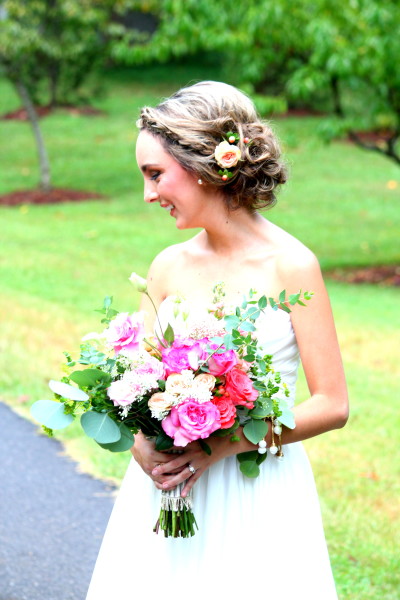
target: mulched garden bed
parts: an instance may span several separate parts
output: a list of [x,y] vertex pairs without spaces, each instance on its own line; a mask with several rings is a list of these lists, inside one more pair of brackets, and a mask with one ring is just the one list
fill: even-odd
[[[377,131],[356,131],[354,132],[360,140],[364,143],[370,143],[379,144],[379,142],[386,142],[393,135],[393,131],[389,130],[381,130]],[[355,143],[351,138],[351,136],[348,136],[347,140],[351,143]]]
[[336,269],[326,273],[327,278],[348,283],[357,284],[378,284],[388,286],[400,286],[400,266],[392,265],[383,265],[360,268]]
[[106,197],[102,194],[69,189],[58,188],[54,188],[48,192],[45,192],[39,189],[31,190],[21,190],[2,195],[0,197],[0,206],[17,206],[29,204],[55,204],[65,202],[76,202],[94,199],[103,199]]
[[[65,111],[72,115],[93,116],[105,115],[105,112],[99,109],[89,106],[61,105],[56,107],[48,106],[36,106],[35,109],[39,117],[45,117],[59,110]],[[9,112],[0,116],[0,120],[10,120],[27,121],[29,120],[27,112],[24,108],[20,108]]]

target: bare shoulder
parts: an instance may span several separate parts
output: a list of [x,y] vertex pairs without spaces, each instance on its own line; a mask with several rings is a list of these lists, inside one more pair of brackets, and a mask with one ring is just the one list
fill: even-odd
[[153,298],[161,301],[175,290],[172,282],[173,276],[179,269],[188,251],[189,242],[180,243],[172,245],[162,250],[154,259],[149,269],[147,279],[150,292]]
[[275,249],[276,265],[276,272],[277,278],[282,286],[290,289],[297,287],[304,289],[311,285],[322,281],[322,277],[319,262],[314,253],[305,245],[293,236],[279,228],[274,228],[274,233],[273,237]]

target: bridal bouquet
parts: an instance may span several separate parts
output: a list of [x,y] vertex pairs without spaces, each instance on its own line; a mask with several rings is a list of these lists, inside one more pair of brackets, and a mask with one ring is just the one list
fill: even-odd
[[[242,473],[250,478],[259,475],[259,466],[267,457],[264,439],[269,428],[265,420],[271,419],[273,430],[280,441],[281,425],[294,429],[294,417],[285,399],[288,391],[278,372],[272,368],[272,356],[263,354],[256,335],[256,321],[268,306],[290,312],[289,305],[303,304],[312,296],[309,292],[293,294],[286,299],[286,291],[281,292],[277,300],[263,296],[257,298],[252,290],[233,311],[227,312],[222,300],[223,289],[220,283],[214,289],[214,302],[204,319],[190,319],[184,314],[180,320],[185,327],[162,326],[158,317],[155,337],[146,340],[142,313],[118,313],[112,306],[112,297],[106,297],[101,311],[106,329],[100,334],[94,333],[84,336],[77,361],[66,352],[68,374],[59,382],[50,380],[49,387],[54,392],[55,400],[39,400],[32,405],[32,414],[50,436],[53,430],[66,427],[79,415],[83,431],[104,449],[114,452],[129,450],[134,443],[134,435],[140,431],[146,436],[154,439],[156,450],[177,452],[189,443],[197,440],[205,452],[211,452],[206,440],[212,435],[229,436],[233,443],[240,439],[234,432],[243,425],[243,434],[259,449],[237,455]],[[162,492],[161,513],[154,529],[164,531],[165,536],[186,537],[193,535],[196,523],[192,510],[192,496],[180,497],[183,484],[173,490]],[[148,294],[146,281],[133,273],[130,279],[138,291]],[[280,458],[282,454],[280,444],[273,443],[268,452]],[[175,317],[179,316],[179,301],[174,308]]]

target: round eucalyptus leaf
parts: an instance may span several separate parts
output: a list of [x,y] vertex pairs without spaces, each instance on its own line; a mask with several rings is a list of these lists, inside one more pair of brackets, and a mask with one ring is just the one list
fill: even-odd
[[97,442],[103,444],[110,444],[118,441],[121,437],[121,433],[117,424],[109,417],[107,413],[101,413],[94,411],[88,411],[81,416],[81,424],[86,434]]
[[78,388],[72,386],[63,382],[59,382],[54,380],[50,380],[48,385],[51,390],[56,394],[60,395],[64,398],[75,401],[85,401],[89,399],[89,396],[83,391]]
[[241,463],[247,461],[254,461],[258,458],[259,454],[257,450],[253,450],[255,451],[249,451],[237,454],[236,456],[239,463]]
[[91,387],[103,382],[107,384],[111,382],[111,378],[109,374],[104,372],[99,369],[91,368],[72,372],[69,378],[80,386]]
[[128,427],[122,423],[118,425],[121,434],[121,438],[115,442],[106,444],[101,443],[97,442],[101,447],[108,450],[112,452],[123,452],[130,449],[134,443],[134,437],[132,433]]
[[258,442],[264,438],[268,431],[268,426],[266,422],[261,420],[254,420],[252,419],[244,426],[243,431],[244,434],[247,439],[254,444],[258,444]]
[[282,413],[279,417],[279,421],[282,422],[280,423],[290,429],[294,429],[296,425],[295,426],[295,421],[293,412],[289,409],[284,409],[283,408]]
[[243,474],[248,477],[253,478],[258,477],[260,473],[260,471],[259,467],[255,461],[245,461],[240,463],[240,469]]
[[271,414],[271,411],[268,406],[267,408],[260,406],[256,406],[251,410],[249,412],[249,416],[254,419],[264,419],[269,415]]
[[32,405],[30,411],[33,418],[40,423],[51,429],[61,429],[66,427],[74,420],[72,415],[64,413],[64,404],[56,401],[48,400],[39,400]]

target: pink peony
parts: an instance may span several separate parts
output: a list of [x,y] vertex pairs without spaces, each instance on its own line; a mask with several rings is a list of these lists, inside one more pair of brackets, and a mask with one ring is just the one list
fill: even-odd
[[114,348],[116,355],[123,351],[126,354],[130,354],[138,350],[139,346],[143,339],[145,334],[144,330],[143,317],[141,313],[137,313],[130,315],[127,313],[119,313],[110,323],[109,327],[104,332],[106,343]]
[[162,358],[167,376],[173,373],[180,373],[184,370],[189,369],[196,370],[199,365],[199,361],[205,359],[207,355],[205,348],[205,344],[201,341],[189,339],[184,339],[176,338],[171,347],[165,348],[162,349]]
[[[208,361],[209,372],[213,375],[217,377],[227,373],[238,363],[238,359],[234,350],[227,350],[222,353],[214,353]],[[215,350],[219,346],[212,342],[209,346],[210,350]]]
[[226,376],[225,387],[226,391],[235,405],[242,405],[250,409],[254,407],[254,402],[258,396],[258,391],[254,389],[252,382],[248,375],[238,368],[233,368]]
[[217,408],[220,413],[221,425],[221,429],[228,429],[233,426],[236,418],[236,410],[235,406],[232,401],[228,395],[221,396],[215,396],[212,401]]
[[176,446],[184,447],[189,443],[195,440],[207,438],[211,433],[220,428],[221,422],[220,417],[220,413],[216,406],[210,401],[200,403],[192,399],[188,400],[172,408],[170,413],[162,422],[162,426],[166,434],[173,438]]

